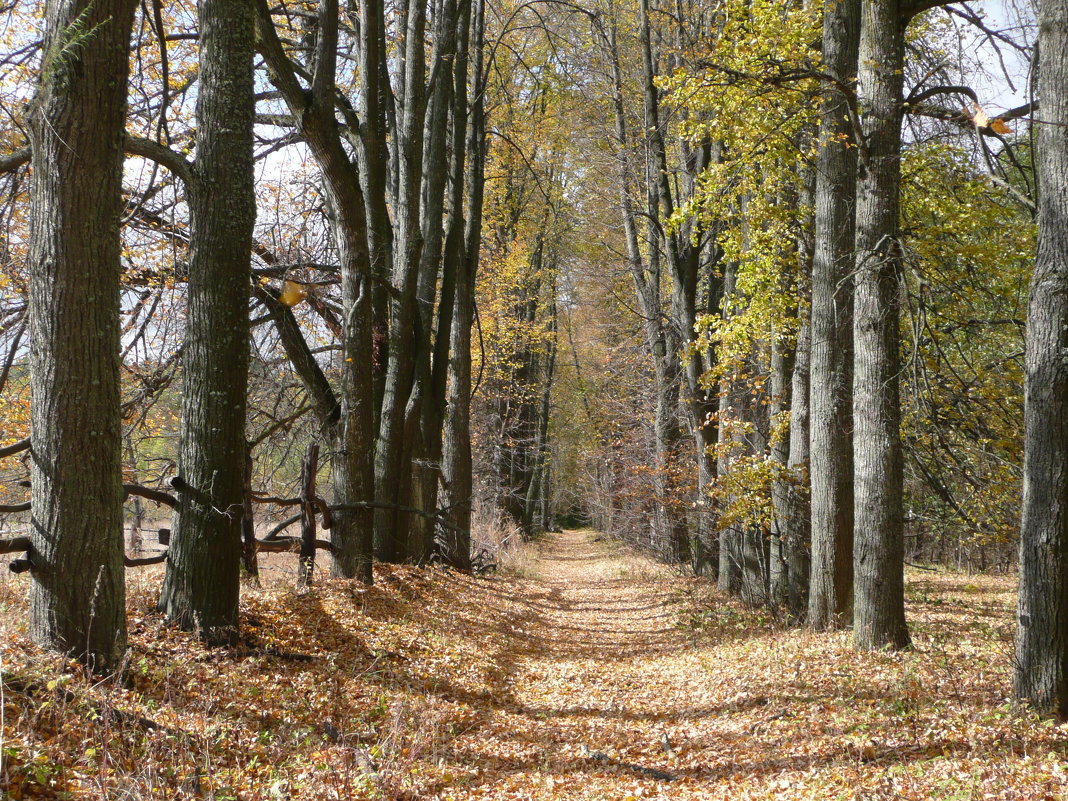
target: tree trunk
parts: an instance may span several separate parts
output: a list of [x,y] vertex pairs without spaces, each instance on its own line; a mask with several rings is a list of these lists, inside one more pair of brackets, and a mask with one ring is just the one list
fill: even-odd
[[[736,449],[737,433],[729,421],[736,419],[743,401],[737,380],[732,376],[726,376],[721,383],[718,420],[718,433],[717,476],[727,476]],[[731,595],[738,595],[742,588],[742,534],[737,527],[720,528],[719,537],[718,568],[717,586],[720,590]],[[737,280],[737,264],[728,264],[724,277],[722,313],[726,316],[732,314],[731,306]],[[723,498],[720,503],[729,503],[730,498]]]
[[177,485],[179,499],[160,605],[168,617],[212,643],[231,643],[237,639],[239,587],[246,448],[245,423],[249,346],[248,306],[251,244],[256,212],[253,182],[253,55],[255,43],[255,6],[239,0],[201,0],[199,7],[200,39],[200,78],[197,111],[196,159],[189,191],[191,228],[187,324],[183,355],[184,378],[179,473],[187,488]]
[[785,502],[782,514],[782,545],[786,609],[791,619],[800,623],[804,620],[808,605],[810,570],[810,512],[809,465],[810,329],[806,313],[802,312],[803,316],[797,338],[791,396],[789,456],[787,462],[789,482],[785,490]]
[[472,99],[467,132],[468,167],[465,181],[469,212],[464,237],[464,262],[457,271],[449,371],[450,379],[443,446],[443,472],[446,506],[450,520],[457,530],[450,533],[443,549],[446,561],[460,567],[470,567],[470,535],[473,486],[470,433],[471,377],[471,332],[475,322],[474,292],[477,267],[480,255],[484,189],[485,129],[485,104],[483,74],[484,56],[485,0],[475,0],[471,24],[472,83],[470,95]]
[[252,475],[253,463],[251,446],[246,445],[244,476],[242,530],[242,565],[247,575],[257,584],[259,583],[259,572],[256,543],[254,507],[252,497]]
[[[740,424],[739,439],[741,456],[763,459],[767,458],[769,448],[767,410],[772,402],[764,385],[749,383],[749,376],[767,375],[773,371],[765,360],[766,345],[753,345],[751,354],[746,361],[745,375],[741,377],[737,387],[741,403],[735,407],[736,423]],[[771,532],[768,525],[761,521],[746,521],[740,529],[741,565],[741,598],[748,606],[755,607],[765,605],[769,601],[770,557]]]
[[[654,240],[649,249],[648,259],[644,259],[639,245],[637,210],[632,195],[638,184],[631,168],[630,153],[631,143],[627,128],[622,74],[615,17],[610,15],[603,40],[612,69],[615,134],[617,141],[621,210],[628,261],[644,323],[646,342],[653,365],[656,406],[654,426],[655,503],[653,535],[659,549],[665,547],[671,561],[683,564],[691,560],[690,535],[676,478],[680,472],[676,463],[683,434],[678,412],[679,406],[680,365],[678,351],[665,325],[661,296],[661,256]],[[650,225],[648,230],[655,233],[655,226]]]
[[[362,256],[358,234],[351,225],[345,225],[339,243],[342,268],[342,298],[346,313],[343,333],[340,396],[340,416],[331,428],[334,449],[332,474],[335,500],[340,504],[371,500],[374,496],[374,416],[372,356],[373,328],[373,294],[369,278],[360,268]],[[367,585],[373,583],[373,512],[369,509],[350,509],[333,514],[331,540],[335,546],[331,572],[336,577],[357,578]]]
[[903,479],[899,390],[899,278],[902,257],[899,235],[900,158],[905,21],[897,0],[863,0],[858,91],[862,115],[862,148],[857,188],[854,338],[854,448],[856,533],[854,547],[855,596],[854,644],[858,649],[899,648],[910,644],[904,613],[903,562]]
[[[400,175],[400,194],[393,206],[393,222],[397,237],[394,252],[388,358],[378,436],[375,451],[375,499],[389,504],[408,505],[411,482],[411,465],[405,463],[405,416],[415,372],[418,276],[424,242],[420,222],[420,215],[426,104],[425,99],[425,3],[411,3],[408,10],[405,56],[403,62],[404,92],[398,109],[402,112],[398,144]],[[375,558],[387,562],[399,562],[408,559],[408,514],[393,508],[375,509],[374,536]]]
[[319,443],[313,443],[309,448],[302,465],[301,478],[301,540],[298,561],[297,587],[307,588],[312,584],[314,577],[316,543],[316,515],[317,511],[316,500],[316,482],[319,463]]
[[126,649],[119,395],[119,307],[121,186],[129,40],[135,4],[130,0],[50,0],[45,7],[44,55],[39,89],[31,107],[29,126],[33,165],[29,311],[31,336],[32,490],[30,632],[42,646],[72,653],[96,670],[110,670],[120,662]]
[[546,479],[548,474],[546,469],[551,452],[549,429],[552,407],[552,392],[554,381],[557,350],[557,293],[555,275],[551,281],[549,337],[546,347],[544,374],[541,378],[542,386],[538,404],[531,458],[531,479],[526,497],[523,520],[525,530],[537,534],[545,533],[544,517],[542,511],[551,489]]
[[[374,496],[374,423],[377,400],[375,347],[383,348],[375,315],[389,249],[389,226],[380,218],[385,209],[385,151],[377,151],[383,118],[375,92],[364,92],[366,126],[362,161],[369,167],[358,174],[340,139],[335,114],[338,14],[337,0],[320,0],[311,91],[302,87],[276,33],[266,0],[257,0],[259,46],[276,84],[321,170],[327,200],[334,213],[333,231],[340,265],[343,316],[340,385],[336,396],[309,348],[290,310],[265,291],[256,292],[272,312],[282,343],[315,408],[318,419],[331,436],[334,495],[338,505],[366,502]],[[374,514],[370,509],[349,508],[334,514],[330,540],[334,545],[332,575],[372,582],[372,552]],[[360,70],[374,74],[363,85],[378,87],[378,73],[374,57],[382,22],[380,4],[375,0],[365,0],[362,7],[363,33]],[[359,179],[367,178],[369,196],[366,204]]]
[[[781,340],[783,335],[773,332],[771,360],[771,395],[768,409],[769,417],[769,429],[772,433],[769,456],[778,466],[779,476],[772,483],[772,497],[774,512],[769,550],[769,602],[776,606],[785,606],[788,594],[788,569],[786,560],[785,535],[788,526],[790,485],[785,475],[790,456],[792,416],[787,423],[783,418],[790,415],[792,407],[791,396],[796,349]],[[786,425],[786,431],[775,428]]]
[[1039,69],[1036,166],[1040,190],[1038,249],[1030,295],[1026,344],[1024,488],[1020,551],[1020,576],[1014,689],[1017,697],[1029,700],[1037,709],[1068,719],[1068,366],[1064,357],[1068,349],[1068,1],[1042,0],[1039,4]]
[[[824,84],[816,172],[811,324],[811,392],[810,447],[812,563],[807,625],[818,630],[837,628],[850,622],[852,602],[853,565],[852,360],[852,283],[856,173],[856,147],[845,94],[835,84]],[[856,77],[860,22],[860,0],[844,0],[826,7],[823,31],[823,61],[826,70],[844,84],[852,84]]]
[[[415,380],[407,414],[417,415],[419,449],[412,454],[412,504],[429,513],[437,512],[441,466],[447,366],[455,293],[455,272],[462,260],[462,241],[463,199],[463,174],[466,158],[467,81],[471,1],[445,0],[435,26],[436,64],[452,64],[451,72],[440,66],[441,74],[431,85],[430,106],[427,116],[422,218],[424,245],[417,294],[421,336]],[[434,520],[414,515],[410,521],[409,552],[418,563],[428,561],[437,549]],[[441,274],[441,297],[437,298],[439,269]],[[443,225],[442,214],[449,214]]]

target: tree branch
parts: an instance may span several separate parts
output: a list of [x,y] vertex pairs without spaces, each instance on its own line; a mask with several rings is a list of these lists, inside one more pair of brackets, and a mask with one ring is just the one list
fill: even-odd
[[124,149],[128,155],[143,157],[164,167],[180,179],[188,186],[193,181],[192,164],[172,149],[152,140],[141,137],[126,135]]
[[0,448],[0,458],[10,456],[21,452],[30,448],[31,442],[30,438],[26,438],[11,444]]
[[11,172],[29,162],[31,157],[30,146],[25,146],[9,154],[0,156],[0,173]]

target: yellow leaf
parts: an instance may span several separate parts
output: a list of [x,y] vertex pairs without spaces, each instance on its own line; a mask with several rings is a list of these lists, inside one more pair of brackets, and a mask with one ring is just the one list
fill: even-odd
[[279,297],[280,302],[287,306],[294,306],[307,297],[307,288],[302,284],[287,279],[284,282],[282,291]]
[[1012,128],[1003,120],[999,118],[995,118],[989,123],[989,127],[995,132],[999,134],[1009,134],[1013,133]]

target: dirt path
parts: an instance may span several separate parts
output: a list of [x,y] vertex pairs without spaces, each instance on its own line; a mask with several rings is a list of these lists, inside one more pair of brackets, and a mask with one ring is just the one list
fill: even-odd
[[551,535],[541,546],[522,590],[522,603],[530,612],[517,627],[505,660],[510,663],[498,706],[488,724],[456,744],[465,760],[478,760],[487,782],[455,790],[454,798],[570,798],[623,799],[628,797],[677,798],[693,777],[678,772],[678,750],[694,745],[685,728],[707,713],[708,688],[701,685],[701,655],[679,624],[686,603],[683,580],[589,530]]
[[[915,646],[911,651],[859,653],[851,648],[850,632],[818,633],[778,625],[766,610],[747,609],[717,593],[708,581],[679,577],[590,531],[573,531],[548,537],[524,579],[496,579],[508,630],[484,641],[499,668],[480,724],[454,741],[447,761],[464,772],[437,799],[527,799],[827,801],[1060,798],[1068,784],[1065,733],[1006,712],[1012,603],[1011,585],[990,580],[984,589],[967,576],[911,577],[909,611]],[[1033,754],[1047,754],[1038,769]]]

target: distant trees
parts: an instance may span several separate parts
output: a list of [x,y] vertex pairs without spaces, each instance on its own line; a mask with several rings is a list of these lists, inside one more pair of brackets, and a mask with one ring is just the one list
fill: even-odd
[[[641,470],[668,476],[696,467],[697,504],[684,516],[666,514],[680,488],[653,481],[646,502],[655,550],[667,555],[686,542],[696,555],[718,545],[720,587],[750,602],[780,604],[818,630],[854,624],[857,647],[899,647],[908,643],[902,580],[907,520],[911,552],[936,554],[947,537],[985,556],[1012,521],[1001,490],[1013,484],[1014,428],[990,385],[996,340],[1015,347],[1011,291],[979,242],[994,229],[1004,258],[1017,270],[1026,254],[1029,171],[1005,121],[1027,115],[1026,106],[995,119],[980,110],[963,68],[946,66],[921,41],[904,61],[908,21],[937,4],[835,3],[810,11],[757,2],[718,17],[695,5],[667,12],[655,2],[607,5],[593,25],[601,56],[588,67],[605,84],[602,129],[619,144],[613,192],[620,198],[614,256],[633,278],[635,309],[628,309],[649,360],[648,389],[656,399],[651,451]],[[949,141],[960,128],[977,132],[974,155]],[[695,450],[678,448],[672,430],[694,433]],[[822,53],[813,52],[811,30],[822,18]],[[970,101],[967,114],[951,111],[957,97]],[[714,520],[715,537],[701,536],[703,520]],[[619,488],[619,503],[631,504],[635,490]],[[954,187],[951,195],[931,190],[937,183]],[[701,365],[696,382],[683,366]],[[1012,357],[994,370],[1016,370]],[[639,48],[630,57],[621,40]]]
[[117,666],[126,648],[119,398],[119,310],[121,186],[129,43],[135,3],[131,0],[52,0],[45,8],[45,34],[39,81],[28,116],[33,172],[29,262],[30,380],[32,399],[31,633],[40,644],[78,655],[98,670]]

